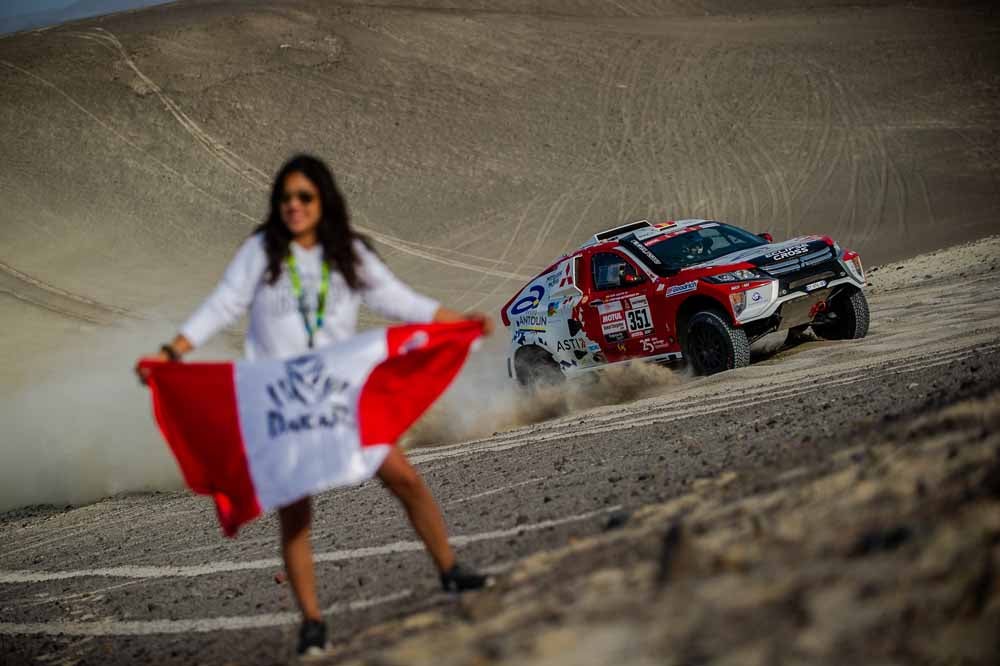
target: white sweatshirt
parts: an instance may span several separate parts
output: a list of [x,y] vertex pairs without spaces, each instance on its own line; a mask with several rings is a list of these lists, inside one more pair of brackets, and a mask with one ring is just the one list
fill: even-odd
[[[283,358],[305,353],[308,349],[308,337],[286,265],[274,285],[267,284],[265,277],[267,261],[262,234],[255,234],[242,245],[213,292],[179,330],[197,348],[220,330],[232,324],[249,308],[249,322],[245,343],[246,358]],[[363,242],[355,239],[354,247],[359,259],[358,275],[363,285],[357,292],[349,288],[339,271],[331,268],[323,328],[315,332],[314,345],[319,348],[355,334],[359,307],[362,302],[377,314],[393,319],[415,322],[430,322],[439,307],[438,302],[415,292],[399,280]],[[317,302],[322,271],[322,247],[318,245],[306,250],[293,241],[291,247],[309,308],[310,324],[315,327]]]

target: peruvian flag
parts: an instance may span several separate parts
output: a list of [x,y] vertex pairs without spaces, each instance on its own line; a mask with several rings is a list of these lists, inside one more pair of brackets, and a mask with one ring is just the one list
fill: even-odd
[[224,533],[234,537],[240,526],[265,512],[333,487],[357,484],[373,477],[396,441],[446,389],[463,366],[472,344],[480,337],[483,328],[476,321],[450,324],[403,325],[367,331],[343,342],[290,359],[209,363],[146,362],[156,421],[175,456],[187,484],[194,492],[213,496]]

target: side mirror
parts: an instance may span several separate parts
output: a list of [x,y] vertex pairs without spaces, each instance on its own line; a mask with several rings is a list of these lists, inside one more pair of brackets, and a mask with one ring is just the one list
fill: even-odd
[[756,235],[763,239],[769,243],[773,243],[774,241],[773,236],[769,233],[767,232],[763,232]]

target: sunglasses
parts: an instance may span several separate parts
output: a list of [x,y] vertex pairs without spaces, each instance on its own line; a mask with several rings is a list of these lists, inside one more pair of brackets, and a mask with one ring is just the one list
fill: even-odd
[[313,193],[305,191],[297,191],[295,192],[284,192],[282,195],[280,200],[282,204],[286,204],[290,202],[294,199],[298,199],[303,204],[307,205],[312,203],[316,198]]

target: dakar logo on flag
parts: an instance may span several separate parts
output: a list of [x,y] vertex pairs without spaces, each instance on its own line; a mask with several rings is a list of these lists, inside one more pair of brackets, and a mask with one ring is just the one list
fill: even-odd
[[286,377],[266,386],[273,408],[268,411],[267,418],[269,436],[274,439],[288,432],[297,432],[319,428],[331,429],[344,426],[354,427],[350,409],[345,399],[350,383],[326,371],[323,357],[315,354],[289,360],[285,364]]

